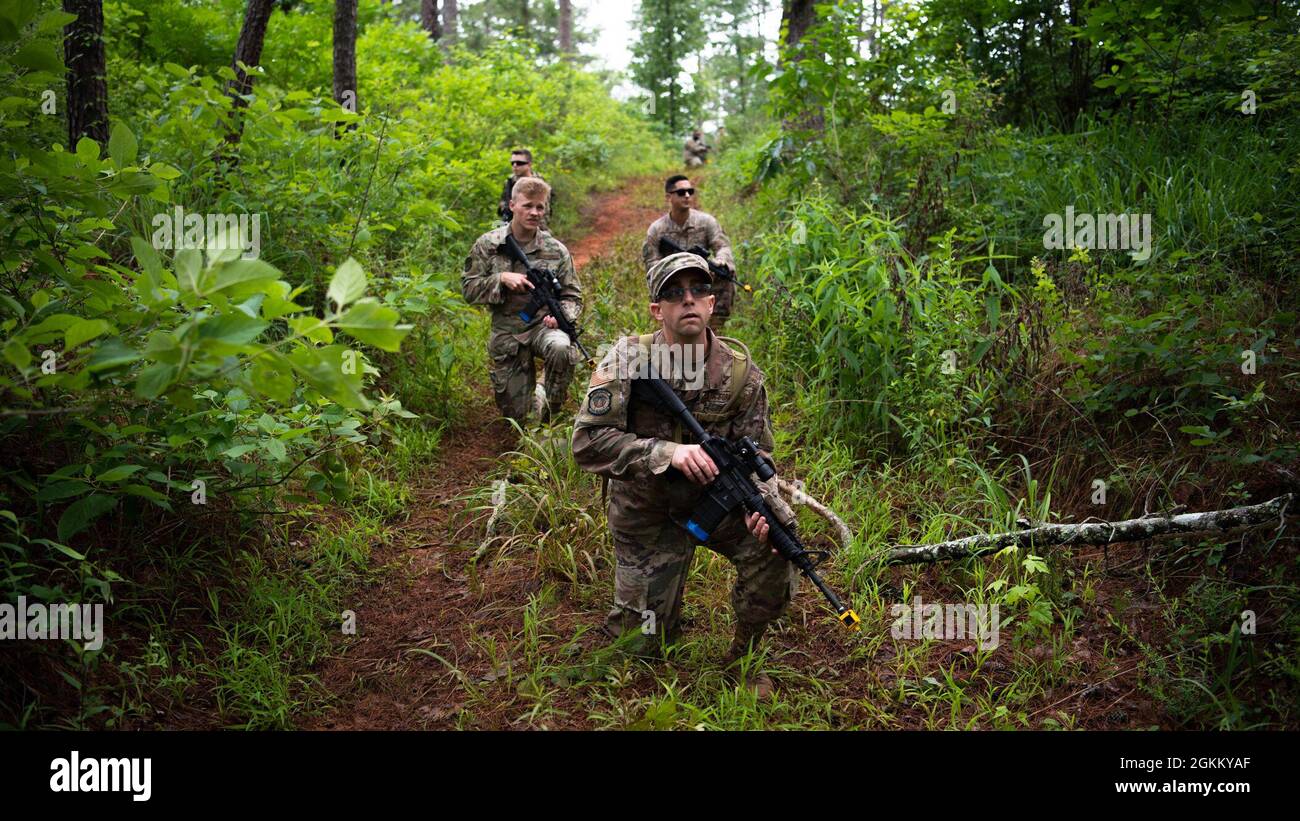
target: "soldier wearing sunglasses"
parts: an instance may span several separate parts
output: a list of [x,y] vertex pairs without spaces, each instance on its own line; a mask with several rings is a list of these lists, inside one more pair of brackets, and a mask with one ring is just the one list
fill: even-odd
[[[742,343],[715,335],[708,322],[713,306],[713,279],[702,257],[680,252],[655,263],[649,274],[650,311],[660,328],[651,335],[621,338],[595,370],[575,421],[572,446],[577,465],[608,480],[608,517],[616,554],[614,606],[606,616],[602,630],[612,639],[626,635],[639,653],[652,654],[661,641],[671,643],[680,637],[682,596],[697,539],[683,526],[703,497],[704,488],[717,476],[717,467],[701,446],[684,437],[679,423],[669,411],[633,398],[632,385],[646,362],[702,361],[691,378],[686,368],[655,366],[706,431],[732,439],[748,435],[769,455],[773,448],[764,378]],[[757,646],[767,627],[789,606],[792,566],[767,545],[768,523],[757,515],[746,518],[736,511],[711,535],[707,546],[731,561],[738,571],[731,597],[736,626],[732,643],[723,660],[724,672],[734,680],[738,660]],[[777,493],[775,477],[759,485],[771,510],[787,524],[793,523],[793,512]],[[748,685],[762,698],[773,692],[767,675],[750,671]]]
[[[533,157],[529,149],[516,149],[511,152],[511,160],[512,174],[506,178],[497,211],[498,215],[504,222],[509,223],[512,216],[510,205],[512,198],[514,185],[520,179],[528,176],[544,179],[534,172],[532,166]],[[554,201],[554,196],[552,192],[551,201],[548,205],[548,212]],[[544,220],[542,228],[546,227]]]
[[[710,250],[713,262],[735,274],[735,265],[729,241],[715,217],[697,209],[697,191],[685,175],[674,175],[665,181],[665,195],[669,211],[649,226],[642,252],[643,262],[648,270],[663,257],[659,247],[660,237],[667,237],[683,248],[691,248],[698,245]],[[730,315],[735,296],[735,284],[720,280],[714,284],[715,305],[710,324],[715,331],[721,331]]]

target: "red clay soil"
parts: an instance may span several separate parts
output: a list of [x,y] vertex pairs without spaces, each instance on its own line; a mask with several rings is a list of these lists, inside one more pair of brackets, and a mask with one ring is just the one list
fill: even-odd
[[[372,565],[381,569],[378,582],[357,592],[355,602],[348,607],[356,613],[357,635],[342,637],[333,654],[315,672],[333,699],[328,710],[301,723],[303,729],[413,729],[454,727],[464,690],[454,670],[421,650],[435,653],[474,677],[492,676],[492,670],[478,670],[477,652],[468,645],[474,626],[481,632],[497,621],[508,632],[518,627],[518,612],[541,584],[522,567],[516,572],[499,566],[481,576],[478,591],[473,591],[468,577],[473,533],[457,540],[458,515],[465,507],[464,495],[481,486],[500,455],[513,447],[516,435],[497,413],[485,387],[473,400],[464,424],[444,434],[435,463],[412,482],[409,518],[395,529],[396,537],[372,548]],[[643,231],[659,212],[638,203],[637,194],[653,183],[649,179],[632,181],[618,190],[595,195],[583,209],[581,223],[592,228],[569,246],[579,272],[593,258],[609,251],[622,234]]]
[[651,208],[644,205],[633,193],[658,185],[658,178],[631,181],[620,189],[595,195],[581,210],[581,224],[591,226],[588,233],[568,245],[575,265],[581,271],[593,257],[609,251],[618,237],[626,233],[636,233],[643,234],[652,222],[663,213],[663,209]]

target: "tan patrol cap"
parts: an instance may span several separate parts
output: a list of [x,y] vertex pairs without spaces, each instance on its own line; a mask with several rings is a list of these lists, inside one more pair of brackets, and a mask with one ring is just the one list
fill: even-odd
[[676,274],[686,270],[698,270],[712,281],[713,276],[705,259],[696,254],[685,252],[679,252],[664,258],[652,265],[647,274],[651,302],[657,302],[659,291],[668,280]]

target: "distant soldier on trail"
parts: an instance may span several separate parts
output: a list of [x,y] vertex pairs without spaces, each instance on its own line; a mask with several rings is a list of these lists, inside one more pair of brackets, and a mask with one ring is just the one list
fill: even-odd
[[683,162],[687,168],[694,168],[704,165],[706,161],[706,155],[712,148],[704,142],[702,132],[697,129],[693,133],[691,137],[687,139],[684,145]]
[[468,303],[489,305],[492,314],[491,333],[488,347],[490,376],[498,407],[503,415],[523,425],[533,401],[536,379],[534,357],[541,357],[545,364],[545,399],[540,410],[543,424],[562,408],[571,381],[578,351],[544,306],[527,324],[519,315],[530,300],[533,287],[523,272],[523,265],[508,257],[503,249],[508,233],[514,236],[532,265],[554,271],[562,286],[558,299],[567,318],[575,322],[582,312],[582,290],[568,249],[542,227],[550,195],[550,186],[538,177],[521,178],[512,188],[511,221],[480,236],[473,245],[462,276],[462,294]]
[[[643,263],[647,270],[666,255],[660,249],[660,238],[667,237],[685,250],[699,245],[711,252],[711,261],[735,275],[735,265],[729,241],[716,218],[694,207],[697,200],[696,191],[689,178],[683,175],[673,175],[665,181],[665,196],[669,211],[649,226],[642,251]],[[735,284],[723,280],[714,283],[715,305],[709,325],[716,331],[721,331],[731,314],[735,296]]]
[[[511,218],[511,210],[510,205],[514,185],[521,179],[527,177],[534,177],[538,179],[545,179],[533,171],[532,164],[533,159],[530,149],[516,149],[511,152],[511,160],[512,172],[505,180],[497,211],[498,215],[503,221],[508,223]],[[542,227],[546,227],[544,220]]]

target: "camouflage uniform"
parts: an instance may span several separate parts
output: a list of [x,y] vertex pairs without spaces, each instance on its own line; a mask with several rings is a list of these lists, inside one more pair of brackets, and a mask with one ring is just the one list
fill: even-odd
[[[668,213],[664,215],[649,226],[642,251],[643,263],[648,271],[652,265],[663,257],[659,249],[659,239],[665,236],[683,248],[690,248],[699,245],[711,251],[713,262],[728,269],[734,276],[735,264],[729,240],[715,217],[692,208],[684,225],[678,225]],[[735,284],[727,281],[714,279],[715,308],[709,325],[716,331],[721,331],[731,314],[735,296]]]
[[[638,355],[644,356],[637,337],[620,339],[593,374],[586,397],[575,419],[572,454],[580,467],[609,479],[608,517],[616,552],[615,605],[606,617],[605,630],[613,636],[635,628],[644,634],[653,610],[655,633],[671,641],[679,635],[683,588],[697,540],[683,526],[704,496],[704,489],[669,466],[678,443],[690,444],[690,437],[671,414],[643,401],[632,401],[631,390]],[[745,354],[706,328],[707,346],[700,389],[688,390],[684,379],[662,375],[705,429],[727,438],[750,436],[769,455],[773,447],[763,375]],[[738,575],[730,598],[737,622],[737,645],[759,638],[769,622],[781,616],[790,601],[793,567],[750,534],[740,510],[731,514],[711,536],[707,546],[732,561]],[[778,497],[775,478],[759,485],[772,511],[785,523],[793,527],[794,512]],[[655,332],[649,344],[664,342],[663,330]]]
[[[547,399],[544,419],[561,408],[567,395],[578,353],[562,330],[546,328],[540,319],[550,313],[544,305],[531,324],[525,324],[518,314],[532,297],[532,290],[512,291],[501,284],[500,273],[507,271],[522,273],[524,267],[499,250],[510,230],[509,225],[502,225],[480,236],[471,250],[462,277],[462,293],[468,303],[490,305],[492,313],[491,330],[488,348],[491,379],[497,404],[503,415],[523,423],[532,404],[535,385],[534,355],[545,361],[545,391]],[[533,241],[521,246],[534,266],[552,269],[563,286],[559,298],[567,318],[576,322],[583,308],[581,287],[568,249],[545,230],[539,230]]]
[[711,148],[701,138],[697,139],[693,135],[685,141],[683,152],[683,159],[684,165],[688,168],[700,167],[704,164],[707,153]]

